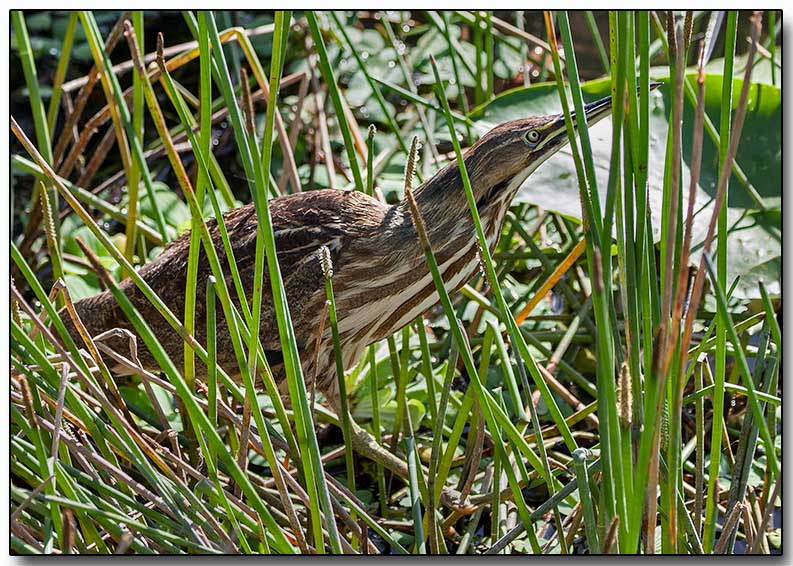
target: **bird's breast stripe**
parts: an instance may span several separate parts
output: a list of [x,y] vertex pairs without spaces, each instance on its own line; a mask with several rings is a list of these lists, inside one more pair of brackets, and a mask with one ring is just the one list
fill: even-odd
[[[375,336],[386,336],[400,327],[401,323],[407,323],[437,301],[437,288],[431,279],[426,285],[399,306],[375,331]],[[456,287],[469,278],[477,270],[477,263],[472,245],[465,254],[450,265],[441,271],[445,287],[450,291],[454,291]]]

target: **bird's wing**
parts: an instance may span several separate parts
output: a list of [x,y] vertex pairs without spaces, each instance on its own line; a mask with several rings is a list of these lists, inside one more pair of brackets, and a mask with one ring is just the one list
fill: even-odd
[[[320,248],[325,245],[329,250],[334,269],[340,269],[346,260],[345,252],[351,239],[362,237],[382,220],[385,207],[375,200],[359,192],[331,190],[320,190],[274,199],[269,206],[279,266],[297,339],[302,347],[311,340],[325,300],[324,279],[320,258]],[[249,302],[253,289],[256,248],[257,217],[253,204],[234,210],[224,217],[235,260]],[[262,344],[264,348],[274,350],[280,347],[272,301],[269,271],[266,267],[262,291]],[[215,222],[210,230],[221,260],[231,290],[233,288],[218,228]]]
[[[345,249],[350,240],[363,236],[381,221],[385,207],[375,200],[359,192],[323,190],[273,199],[269,205],[280,270],[298,343],[301,349],[312,343],[325,299],[324,280],[320,258],[320,246],[328,246],[334,267],[339,268],[345,263]],[[186,233],[168,245],[158,257],[141,268],[139,273],[180,320],[184,315],[190,235]],[[223,217],[235,263],[242,282],[246,302],[250,305],[254,290],[256,250],[257,216],[253,205],[246,205],[229,212]],[[182,348],[181,340],[130,279],[122,281],[122,288],[154,330],[174,360],[181,360]],[[260,330],[262,345],[272,366],[280,365],[280,342],[273,305],[269,274],[266,262],[261,291],[262,304]],[[206,283],[212,272],[206,253],[201,249],[195,295],[196,338],[203,344],[206,339]],[[207,226],[220,262],[223,278],[234,305],[240,311],[241,305],[217,221],[210,218]],[[219,308],[217,314],[217,343],[218,361],[223,367],[236,366],[236,359],[223,311]],[[110,325],[132,328],[109,293],[104,292]],[[107,324],[95,324],[91,329],[95,334],[106,329]],[[147,351],[140,354],[149,362]],[[313,355],[313,349],[308,349],[308,355]]]

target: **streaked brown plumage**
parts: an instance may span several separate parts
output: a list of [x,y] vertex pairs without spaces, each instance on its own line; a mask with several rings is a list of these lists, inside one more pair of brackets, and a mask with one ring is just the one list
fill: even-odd
[[[406,202],[388,206],[358,191],[321,190],[272,199],[270,207],[278,255],[306,380],[317,378],[317,387],[333,399],[337,394],[333,349],[328,324],[315,357],[316,334],[326,297],[320,258],[320,246],[328,246],[333,263],[333,281],[345,369],[352,368],[368,344],[383,339],[405,325],[437,302],[438,296],[426,266]],[[539,165],[567,142],[563,120],[557,115],[520,119],[497,126],[466,152],[465,160],[490,249],[496,245],[509,204],[523,181]],[[477,241],[457,163],[453,162],[414,191],[448,290],[460,288],[477,270]],[[179,318],[183,318],[189,238],[186,233],[169,245],[157,258],[140,269],[140,274]],[[253,204],[229,212],[224,219],[247,296],[251,300],[257,221]],[[110,294],[106,292],[76,302],[76,309],[92,336],[116,327],[134,330]],[[128,278],[121,283],[122,289],[145,318],[178,368],[183,362],[183,341]],[[277,381],[284,377],[269,280],[265,272],[260,338]],[[240,373],[225,320],[219,309],[217,333],[218,363],[232,376]],[[205,254],[200,255],[196,303],[196,339],[205,344],[205,285],[211,271]],[[237,302],[216,221],[207,223],[233,297]],[[586,108],[590,124],[608,113],[609,100],[591,104]],[[141,342],[137,356],[146,369],[158,370],[155,360]],[[124,355],[128,350],[127,341],[119,338],[105,342]],[[198,377],[207,374],[204,365],[195,363]]]

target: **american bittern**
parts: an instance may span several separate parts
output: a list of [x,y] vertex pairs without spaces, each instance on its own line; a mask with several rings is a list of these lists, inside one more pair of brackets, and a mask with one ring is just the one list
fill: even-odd
[[[380,341],[414,320],[439,300],[424,258],[406,201],[388,206],[359,191],[319,190],[272,199],[270,206],[278,256],[306,381],[316,378],[316,387],[333,400],[339,396],[330,328],[326,325],[316,356],[317,334],[326,299],[320,249],[325,245],[330,251],[334,273],[333,280],[344,368],[351,369],[369,344]],[[568,142],[564,119],[560,114],[517,119],[497,126],[466,151],[465,160],[490,249],[498,242],[507,210],[520,186],[537,168]],[[457,162],[452,162],[415,190],[414,195],[429,232],[429,238],[449,292],[458,289],[478,271],[477,241]],[[183,317],[189,242],[189,233],[172,242],[157,258],[140,269],[140,274],[177,316]],[[248,301],[253,288],[257,217],[252,204],[228,212],[224,218]],[[109,291],[77,301],[75,309],[92,336],[117,327],[135,331]],[[183,341],[128,278],[120,286],[150,326],[178,368],[183,359]],[[285,381],[273,303],[268,291],[263,300],[260,341],[277,382]],[[231,377],[240,373],[225,319],[219,314],[217,326],[217,361]],[[211,272],[205,253],[199,261],[196,306],[196,339],[205,344],[205,283]],[[590,126],[610,113],[611,97],[588,104],[584,110]],[[231,289],[228,265],[216,221],[207,222]],[[404,474],[404,464],[378,447],[374,449],[388,467]],[[137,357],[146,369],[159,370],[151,353],[141,344]],[[127,350],[126,340],[120,338],[104,342],[121,353]],[[359,438],[355,447],[372,456],[372,446]],[[199,378],[206,374],[206,368],[199,362],[195,370]],[[271,289],[267,279],[262,289]]]

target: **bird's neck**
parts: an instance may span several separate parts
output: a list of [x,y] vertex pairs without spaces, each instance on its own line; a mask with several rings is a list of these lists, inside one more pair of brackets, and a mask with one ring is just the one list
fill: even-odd
[[[455,238],[463,240],[477,237],[466,194],[456,163],[452,163],[429,181],[416,189],[414,193],[417,205],[428,230],[433,248]],[[484,186],[474,170],[470,177],[471,184],[485,235],[492,251],[500,233],[507,211],[519,188],[534,169],[521,170],[517,175]],[[404,199],[396,205],[404,219],[406,232],[415,234],[407,201]]]

